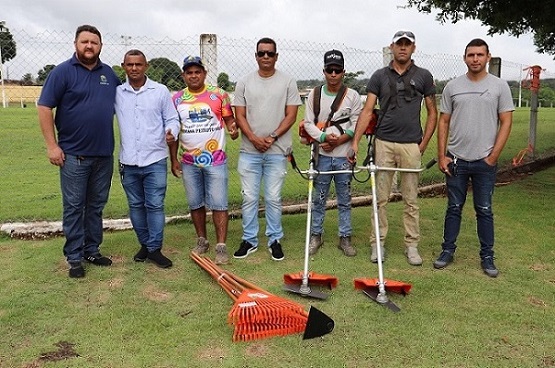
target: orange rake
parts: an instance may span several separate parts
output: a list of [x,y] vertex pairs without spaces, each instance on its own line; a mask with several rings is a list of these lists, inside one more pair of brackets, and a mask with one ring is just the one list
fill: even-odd
[[233,300],[234,304],[228,315],[228,323],[234,325],[233,341],[248,341],[276,336],[282,336],[290,334],[304,332],[303,339],[319,337],[331,332],[334,327],[334,321],[318,309],[311,307],[308,313],[304,310],[302,306],[292,301],[276,296],[229,272],[222,269],[208,258],[191,253],[191,258],[202,268],[210,274]]

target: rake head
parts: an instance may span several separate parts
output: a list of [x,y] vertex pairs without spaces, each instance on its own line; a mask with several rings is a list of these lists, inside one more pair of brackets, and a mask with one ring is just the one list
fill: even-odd
[[[386,291],[394,292],[400,294],[405,295],[409,293],[413,285],[395,280],[384,279],[384,286]],[[363,290],[368,288],[372,289],[373,288],[379,289],[379,278],[359,278],[354,280],[354,285],[355,289],[361,289]]]
[[[308,285],[319,285],[328,287],[330,290],[338,286],[338,279],[334,276],[323,274],[319,274],[312,272],[308,272]],[[291,285],[300,284],[303,282],[304,273],[302,271],[298,273],[286,274],[283,276],[285,284]]]
[[228,322],[234,326],[233,341],[248,341],[276,336],[282,336],[290,334],[304,332],[303,339],[318,337],[331,332],[334,327],[334,321],[323,313],[312,307],[308,314],[301,305],[289,300],[274,295],[229,272],[222,269],[207,258],[191,253],[191,258],[200,266],[211,275],[235,302],[228,315]]

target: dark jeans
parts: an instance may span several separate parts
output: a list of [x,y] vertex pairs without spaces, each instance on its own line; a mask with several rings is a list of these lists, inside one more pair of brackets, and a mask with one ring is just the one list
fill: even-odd
[[152,252],[162,247],[164,226],[165,225],[164,202],[167,184],[167,159],[164,159],[144,167],[120,165],[120,172],[122,184],[128,199],[130,218],[140,244],[147,247],[148,251]]
[[454,252],[456,248],[456,241],[460,231],[461,217],[462,212],[466,199],[469,180],[472,182],[473,201],[477,222],[477,232],[481,248],[480,251],[480,257],[493,256],[494,236],[494,227],[492,207],[492,198],[496,176],[497,166],[490,166],[483,159],[469,162],[458,158],[454,158],[452,163],[448,166],[452,176],[446,175],[446,181],[448,197],[448,204],[445,217],[444,228],[444,241],[442,245],[443,250]]
[[85,256],[98,254],[100,245],[103,239],[102,211],[108,199],[113,169],[113,157],[87,157],[67,155],[64,166],[60,168],[60,177],[63,202],[63,229],[66,240],[63,251],[69,263],[79,262]]

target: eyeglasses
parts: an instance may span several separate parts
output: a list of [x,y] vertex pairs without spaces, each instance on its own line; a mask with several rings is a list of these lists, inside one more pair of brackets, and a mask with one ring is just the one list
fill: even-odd
[[257,51],[256,55],[260,58],[264,57],[266,55],[271,58],[275,57],[277,53],[273,51]]
[[326,68],[324,69],[325,73],[330,74],[330,75],[334,73],[336,74],[340,74],[344,72],[344,70],[343,69],[331,68]]
[[395,38],[399,37],[404,36],[408,37],[412,39],[415,39],[415,36],[413,32],[409,31],[397,31],[399,32],[395,33],[393,38]]

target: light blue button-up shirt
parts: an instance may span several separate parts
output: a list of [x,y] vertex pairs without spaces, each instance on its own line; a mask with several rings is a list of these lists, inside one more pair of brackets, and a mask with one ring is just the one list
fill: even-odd
[[119,159],[121,164],[144,167],[168,157],[168,149],[165,136],[169,129],[176,140],[179,130],[179,120],[177,112],[173,104],[170,93],[167,87],[147,78],[146,83],[137,91],[127,82],[117,87],[115,107],[120,133],[120,148]]

